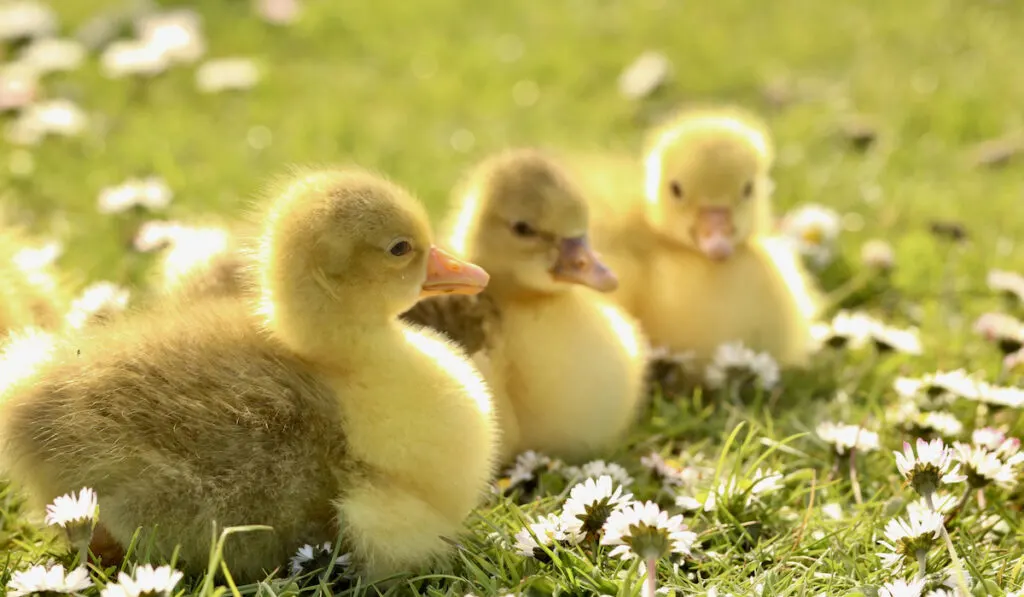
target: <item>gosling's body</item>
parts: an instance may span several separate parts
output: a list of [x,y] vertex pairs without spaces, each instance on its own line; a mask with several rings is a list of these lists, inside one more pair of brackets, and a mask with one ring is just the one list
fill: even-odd
[[[457,194],[448,244],[458,254],[484,267],[492,275],[488,288],[476,297],[441,297],[420,302],[405,318],[443,331],[469,351],[493,390],[503,438],[501,454],[504,461],[525,450],[537,450],[570,460],[588,458],[615,445],[635,419],[644,388],[646,345],[635,322],[587,284],[599,286],[613,279],[586,249],[587,206],[575,187],[550,157],[536,150],[513,150],[484,161],[471,175]],[[567,251],[581,260],[587,271],[571,269]],[[514,232],[516,227],[530,231],[525,237]]]
[[653,345],[679,352],[692,352],[698,365],[707,364],[720,344],[737,340],[757,350],[768,352],[783,365],[805,365],[812,348],[811,323],[818,311],[819,295],[793,251],[771,234],[770,169],[772,152],[767,133],[735,112],[704,111],[684,114],[656,133],[644,167],[625,158],[588,158],[581,172],[597,170],[587,183],[594,190],[595,244],[620,275],[623,284],[611,297],[640,320]]
[[[150,542],[164,558],[180,544],[179,565],[195,575],[206,569],[213,526],[270,525],[275,530],[235,536],[226,543],[225,559],[236,581],[251,582],[282,565],[299,546],[341,540],[363,573],[372,580],[422,567],[447,551],[443,536],[454,536],[483,493],[494,468],[495,428],[488,390],[479,374],[460,353],[434,333],[406,326],[395,319],[431,281],[456,288],[474,268],[461,263],[462,278],[421,272],[440,258],[430,246],[424,215],[401,190],[363,173],[308,173],[287,189],[269,223],[260,272],[263,295],[258,311],[238,299],[220,298],[188,304],[172,300],[158,310],[64,339],[15,384],[0,388],[0,463],[39,505],[85,485],[97,490],[103,533],[125,548],[137,527],[143,527],[142,546]],[[388,243],[406,252],[387,253]]]

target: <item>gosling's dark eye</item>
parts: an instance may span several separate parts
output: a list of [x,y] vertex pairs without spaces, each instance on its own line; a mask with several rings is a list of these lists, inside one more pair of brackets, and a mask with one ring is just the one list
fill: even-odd
[[397,242],[396,242],[390,247],[389,252],[394,256],[402,256],[412,251],[412,244],[408,241],[402,240]]
[[518,236],[526,238],[536,236],[537,233],[535,229],[525,222],[521,221],[513,223],[512,228],[513,232]]
[[751,197],[753,193],[754,187],[753,182],[747,182],[744,186],[742,191],[743,195],[743,198],[747,199]]
[[671,192],[673,196],[677,199],[683,199],[683,190],[680,184],[676,181],[672,181],[669,186]]

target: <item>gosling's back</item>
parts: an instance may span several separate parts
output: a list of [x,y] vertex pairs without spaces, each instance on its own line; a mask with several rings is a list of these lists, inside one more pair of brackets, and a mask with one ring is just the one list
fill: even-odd
[[229,541],[226,557],[234,574],[251,579],[263,562],[284,562],[297,545],[335,540],[333,500],[343,495],[343,481],[354,464],[346,457],[345,438],[334,395],[299,362],[255,327],[236,301],[212,301],[198,308],[176,307],[101,330],[56,349],[53,364],[34,378],[32,387],[9,388],[0,418],[0,463],[29,485],[30,494],[45,501],[88,484],[98,492],[103,523],[123,526],[108,529],[120,542],[130,538],[137,525],[158,525],[156,548],[169,557],[178,539],[187,538],[195,543],[182,545],[183,566],[198,573],[206,564],[212,520],[220,527],[257,523],[275,526],[274,533],[259,533]]

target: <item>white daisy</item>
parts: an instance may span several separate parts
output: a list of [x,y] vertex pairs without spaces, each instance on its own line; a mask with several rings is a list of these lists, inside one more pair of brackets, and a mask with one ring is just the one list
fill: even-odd
[[58,241],[52,241],[40,247],[26,247],[19,250],[12,258],[12,263],[21,270],[27,272],[42,270],[53,264],[56,260],[63,252],[63,245]]
[[153,210],[166,208],[170,203],[173,197],[173,192],[164,180],[155,176],[140,179],[130,179],[119,185],[102,189],[97,202],[99,212],[106,214],[120,213],[137,206]]
[[931,411],[920,413],[915,421],[916,426],[920,429],[925,430],[932,430],[945,437],[957,437],[962,433],[964,427],[961,421],[954,415],[948,412],[942,411]]
[[161,272],[165,288],[173,288],[182,280],[194,272],[208,270],[216,259],[227,254],[230,250],[231,235],[227,230],[217,227],[191,228],[184,227],[175,232],[160,264]]
[[910,328],[905,329],[886,325],[880,322],[871,328],[871,337],[879,351],[890,351],[914,355],[920,355],[923,351],[917,330]]
[[19,597],[36,594],[49,594],[54,593],[79,594],[92,585],[87,568],[79,567],[66,573],[63,566],[58,564],[48,568],[42,565],[37,565],[26,570],[13,572],[7,586],[7,597]]
[[589,478],[573,487],[563,507],[561,517],[562,527],[568,535],[579,537],[596,537],[612,512],[628,503],[632,498],[632,494],[623,492],[622,486],[614,485],[611,476],[604,475],[597,479]]
[[63,99],[53,99],[32,104],[26,107],[15,120],[9,123],[8,132],[12,142],[22,145],[35,145],[48,135],[52,135],[70,137],[80,135],[86,128],[88,119],[84,111],[71,101]]
[[864,243],[861,248],[861,261],[868,267],[875,269],[886,271],[892,269],[895,264],[895,255],[892,246],[886,241],[879,239],[873,239]]
[[133,246],[136,251],[146,253],[160,249],[172,243],[188,229],[185,225],[175,221],[169,221],[152,220],[143,223],[138,229],[133,240]]
[[923,392],[934,398],[946,395],[950,395],[961,398],[975,400],[979,399],[980,395],[989,388],[988,384],[979,378],[978,374],[969,374],[963,369],[948,371],[939,371],[924,375],[920,379],[906,378],[898,378],[898,384],[902,383],[903,392],[897,384],[897,391],[905,396],[904,392],[909,390],[913,393]]
[[46,509],[45,523],[49,525],[55,525],[65,528],[69,526],[85,523],[92,525],[96,518],[98,505],[96,494],[91,488],[86,487],[81,489],[77,496],[73,493],[57,497]]
[[201,22],[197,13],[186,9],[180,9],[147,15],[136,22],[136,34],[142,43],[162,54],[169,62],[186,63],[196,62],[205,52],[206,47],[201,28]]
[[909,519],[897,518],[891,519],[886,525],[884,531],[885,536],[888,541],[879,541],[891,552],[909,561],[916,561],[921,551],[928,552],[931,548],[941,537],[941,530],[944,524],[942,514],[928,510],[920,511],[909,512]]
[[42,74],[65,71],[72,71],[78,68],[85,59],[86,51],[83,45],[76,40],[55,38],[42,38],[34,41],[23,50],[19,57],[20,61],[30,66],[37,72]]
[[108,584],[101,592],[101,597],[153,597],[170,595],[183,577],[183,573],[169,566],[160,566],[155,568],[150,564],[137,566],[131,576],[123,572],[119,573],[116,583]]
[[101,321],[125,309],[130,295],[129,290],[110,282],[102,281],[88,286],[72,303],[65,318],[67,325],[73,329],[79,329],[95,321]]
[[43,37],[51,35],[57,31],[58,27],[57,15],[48,4],[32,0],[16,0],[0,3],[0,43],[18,39]]
[[837,313],[829,323],[817,323],[812,328],[812,334],[819,345],[835,348],[845,348],[858,349],[863,347],[872,339],[872,330],[876,327],[882,325],[881,322],[862,312],[849,312],[844,310]]
[[652,502],[634,502],[614,511],[605,524],[601,544],[615,546],[610,555],[614,557],[629,558],[635,556],[645,560],[661,557],[670,553],[676,553],[682,555],[691,555],[698,536],[687,528],[681,515],[670,516]]
[[1009,354],[1021,349],[1024,344],[1024,324],[1016,318],[1004,313],[990,312],[982,315],[976,320],[973,330],[987,340],[997,344],[1003,352]]
[[566,467],[565,471],[565,475],[568,479],[573,480],[595,479],[604,475],[610,476],[612,480],[620,484],[625,487],[631,486],[634,480],[628,473],[625,468],[615,462],[609,463],[602,460],[597,460],[586,463],[580,467]]
[[877,433],[858,426],[841,423],[823,422],[816,427],[816,434],[825,442],[831,444],[837,453],[841,455],[854,448],[859,452],[870,452],[879,449],[879,437]]
[[707,367],[705,373],[706,382],[710,387],[719,388],[724,387],[730,379],[748,379],[752,378],[756,385],[764,389],[770,389],[778,383],[780,374],[778,364],[769,354],[756,352],[748,348],[740,341],[720,345],[716,350],[713,360]]
[[577,538],[569,533],[562,527],[562,518],[555,514],[551,514],[540,518],[529,524],[515,535],[515,551],[521,555],[547,561],[548,557],[543,547],[550,549],[564,542],[575,542]]
[[197,88],[203,93],[216,93],[231,90],[243,90],[251,88],[256,85],[260,78],[260,71],[255,62],[246,58],[227,58],[207,61],[197,69],[195,79]]
[[1024,372],[1024,347],[1022,349],[1005,356],[1003,362],[1003,367],[1007,372],[1016,373]]
[[740,505],[747,508],[759,501],[761,496],[773,493],[783,487],[783,474],[769,470],[763,470],[759,468],[751,477],[741,479],[735,475],[731,476],[728,480],[721,481],[716,489],[709,492],[704,503],[704,511],[711,511],[717,508],[720,501],[725,503],[725,509],[732,509]]
[[506,471],[506,475],[509,480],[509,488],[513,487],[533,481],[541,471],[557,469],[560,466],[560,462],[538,452],[530,450],[518,455],[513,467]]
[[[958,500],[957,496],[944,492],[936,492],[933,496],[934,511],[944,515],[949,513],[956,507]],[[920,498],[908,503],[906,509],[908,517],[912,519],[916,518],[920,519],[929,515],[933,510],[924,498]]]
[[155,76],[165,71],[170,64],[170,59],[160,46],[148,44],[138,40],[117,40],[108,45],[102,53],[100,59],[102,72],[106,77],[115,79],[131,76]]
[[326,555],[330,555],[333,551],[332,545],[326,542],[321,545],[317,546],[306,544],[300,547],[290,561],[292,575],[301,573],[306,565],[312,562],[317,558]]
[[1024,301],[1024,276],[1014,272],[999,270],[991,270],[987,276],[987,283],[990,289],[997,292],[1001,292],[1016,298],[1021,301]]
[[647,51],[642,54],[621,73],[618,79],[618,86],[620,94],[629,99],[640,99],[647,96],[660,87],[668,77],[671,71],[671,63],[665,55],[656,51]]
[[301,11],[300,0],[255,0],[256,10],[259,16],[266,22],[276,25],[286,25],[295,21],[298,17]]
[[919,579],[909,582],[899,579],[882,585],[878,591],[878,597],[921,597],[925,583],[925,579]]
[[962,465],[969,484],[975,487],[985,487],[993,484],[1006,489],[1013,488],[1017,482],[1017,474],[1013,467],[1002,460],[998,455],[983,448],[956,441],[953,445],[956,460]]
[[922,439],[918,438],[916,442],[916,453],[909,443],[904,442],[902,453],[894,452],[897,468],[911,486],[921,495],[927,497],[931,496],[941,484],[953,484],[962,482],[967,478],[959,472],[959,464],[954,463],[952,450],[946,446],[941,439],[935,439],[930,442],[926,442]]
[[795,249],[815,268],[822,268],[828,265],[834,257],[835,245],[841,229],[840,216],[836,211],[821,205],[807,204],[786,214],[781,223],[781,230]]
[[[36,70],[30,65],[20,62],[0,65],[0,111],[21,109],[29,105],[36,99],[39,88],[39,76]],[[23,132],[14,127],[8,126],[6,134],[9,141],[21,145],[32,145],[30,138],[20,138],[19,136],[27,137],[34,131]]]
[[976,429],[972,434],[972,442],[976,445],[986,449],[1014,464],[1019,463],[1022,457],[1020,452],[1021,442],[1018,438],[1007,437],[1004,431],[990,427]]

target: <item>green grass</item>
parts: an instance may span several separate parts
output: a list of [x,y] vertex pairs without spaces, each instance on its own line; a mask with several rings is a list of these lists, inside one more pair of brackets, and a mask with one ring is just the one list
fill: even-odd
[[[303,20],[291,28],[273,28],[253,18],[242,0],[206,0],[195,3],[205,19],[210,56],[245,55],[259,59],[265,79],[249,93],[207,96],[195,92],[192,67],[179,67],[144,85],[102,78],[94,56],[79,72],[47,79],[47,92],[76,99],[93,116],[90,132],[79,139],[51,139],[32,149],[36,170],[29,178],[13,177],[6,167],[13,148],[0,143],[0,198],[38,233],[62,239],[67,249],[59,264],[82,279],[141,282],[151,259],[125,250],[139,218],[99,216],[94,207],[99,190],[136,174],[159,173],[176,192],[168,218],[237,214],[273,175],[290,164],[355,162],[381,170],[416,191],[438,216],[459,173],[481,156],[510,145],[537,144],[567,151],[601,149],[637,151],[644,127],[684,101],[736,102],[762,113],[773,129],[781,157],[775,171],[777,210],[818,201],[849,215],[841,241],[842,259],[823,279],[832,288],[863,268],[856,261],[861,242],[882,236],[896,248],[897,266],[885,293],[864,295],[861,307],[879,312],[896,300],[895,323],[920,325],[925,356],[876,359],[868,353],[822,357],[810,373],[787,375],[782,393],[736,407],[714,394],[657,398],[627,445],[607,458],[625,465],[636,478],[632,493],[676,508],[638,459],[651,451],[705,457],[725,475],[749,476],[755,462],[785,472],[785,487],[760,506],[686,516],[716,558],[659,569],[660,584],[682,595],[708,590],[745,595],[762,583],[765,595],[866,595],[895,576],[875,558],[883,526],[913,493],[902,486],[888,449],[858,457],[859,505],[845,465],[833,470],[834,456],[812,433],[820,419],[879,422],[895,375],[961,367],[985,369],[993,379],[999,370],[999,353],[969,333],[976,315],[1001,305],[985,288],[984,276],[991,267],[1024,270],[1021,161],[1000,169],[978,168],[968,159],[974,143],[1023,129],[1024,5],[1012,0],[701,1],[637,0],[467,2],[451,0],[379,3],[311,1]],[[520,557],[487,539],[492,531],[508,538],[521,527],[521,516],[557,511],[565,482],[553,473],[541,485],[541,500],[494,499],[473,516],[448,571],[398,585],[392,591],[436,595],[519,593],[633,594],[640,583],[622,579],[630,564],[577,550],[558,550],[551,565]],[[1002,537],[985,534],[974,500],[949,528],[969,573],[1009,592],[1024,584],[1020,494],[989,491],[986,514],[1000,514],[1012,530]],[[10,489],[0,519],[0,543],[12,560],[72,559],[37,522],[24,519]],[[615,83],[621,69],[647,48],[664,51],[674,63],[674,77],[664,89],[639,103],[620,98]],[[867,153],[854,150],[837,132],[842,118],[854,114],[868,115],[878,124],[879,140]],[[113,1],[55,0],[67,32]],[[960,221],[970,235],[969,242],[952,247],[927,231],[932,219]],[[764,100],[766,84],[788,82],[803,97],[780,108]],[[238,587],[241,594],[290,595],[298,586],[277,579],[265,585]],[[532,81],[540,91],[535,105],[518,106],[513,90],[520,81]],[[253,126],[270,129],[272,144],[255,150],[245,140]],[[880,425],[883,448],[896,448],[911,435]],[[454,151],[450,139],[460,129],[473,133],[469,151]],[[945,570],[949,559],[940,545],[931,551],[930,570]],[[842,505],[844,519],[832,522],[820,507],[831,501]],[[954,410],[971,429],[975,410],[959,403]],[[1017,412],[1005,414],[1014,436],[1024,431]],[[207,595],[213,588],[196,581],[187,592]],[[689,492],[699,494],[713,485],[706,477]],[[832,400],[842,390],[849,401]]]

